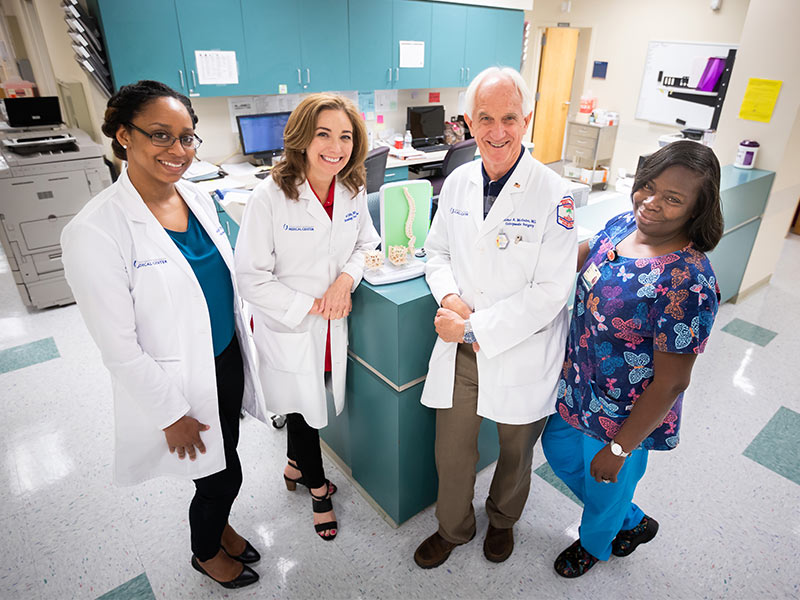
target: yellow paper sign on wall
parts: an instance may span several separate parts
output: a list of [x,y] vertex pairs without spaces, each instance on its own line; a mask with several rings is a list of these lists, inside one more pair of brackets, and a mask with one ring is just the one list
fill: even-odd
[[750,78],[747,86],[739,113],[739,118],[767,123],[771,120],[772,114],[783,82],[779,80],[771,80],[754,78]]

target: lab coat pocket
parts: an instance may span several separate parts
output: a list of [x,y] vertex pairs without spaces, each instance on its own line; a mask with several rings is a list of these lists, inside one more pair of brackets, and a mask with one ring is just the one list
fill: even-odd
[[508,248],[509,257],[507,262],[510,273],[514,278],[520,277],[524,277],[525,281],[532,282],[538,257],[539,247],[539,242],[519,241],[510,241]]
[[276,332],[262,325],[260,332],[257,330],[254,336],[260,359],[265,360],[267,366],[278,371],[293,373],[309,372],[313,371],[312,356],[311,350],[312,346],[311,332]]

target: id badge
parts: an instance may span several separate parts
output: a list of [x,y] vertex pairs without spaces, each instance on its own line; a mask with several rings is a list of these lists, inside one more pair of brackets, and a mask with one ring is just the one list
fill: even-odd
[[594,285],[601,277],[600,271],[596,265],[592,263],[584,272],[582,276],[583,284],[586,290],[586,291],[590,291]]

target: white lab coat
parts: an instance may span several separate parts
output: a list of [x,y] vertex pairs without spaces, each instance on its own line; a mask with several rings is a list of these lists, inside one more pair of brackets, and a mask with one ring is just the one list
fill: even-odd
[[[280,414],[301,413],[310,426],[319,429],[328,424],[324,376],[324,363],[328,321],[319,315],[309,315],[314,299],[322,297],[327,289],[343,271],[353,278],[353,291],[362,279],[365,251],[374,249],[380,240],[371,220],[364,190],[355,195],[337,180],[332,221],[306,181],[299,186],[298,201],[288,199],[270,177],[258,185],[248,200],[244,213],[235,251],[236,276],[242,296],[254,310],[254,338],[259,361],[259,373],[266,403],[270,411]],[[336,413],[340,413],[344,405],[347,351],[347,319],[330,321],[331,339],[332,389]]]
[[[187,260],[139,196],[125,171],[117,181],[91,200],[64,229],[61,238],[65,274],[86,324],[111,375],[114,400],[116,442],[113,480],[120,485],[131,485],[163,474],[192,480],[218,472],[226,467],[219,419],[215,367],[210,320],[204,294]],[[244,410],[264,422],[267,418],[260,393],[247,328],[233,275],[233,254],[209,196],[193,184],[182,181],[176,184],[178,191],[218,249],[231,272],[234,287],[235,323],[245,368]],[[162,429],[188,414],[211,428],[200,434],[207,449],[193,461],[170,454]]]
[[[558,224],[557,208],[566,190],[561,178],[525,152],[485,219],[483,215],[483,184],[480,160],[459,167],[445,182],[439,198],[439,206],[425,244],[427,253],[426,280],[438,304],[449,293],[458,294],[475,311],[469,319],[480,348],[477,356],[478,378],[478,415],[501,423],[514,424],[531,423],[554,412],[556,386],[563,359],[568,326],[566,302],[574,280],[577,255],[577,232]],[[421,402],[430,408],[451,408],[452,403],[457,345],[438,338],[432,353]],[[499,249],[497,239],[502,232],[509,239],[507,248]]]

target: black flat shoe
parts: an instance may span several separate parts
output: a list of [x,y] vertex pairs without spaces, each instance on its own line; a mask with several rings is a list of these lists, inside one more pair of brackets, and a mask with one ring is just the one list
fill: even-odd
[[237,556],[235,556],[230,553],[222,546],[222,550],[230,557],[244,564],[250,564],[255,563],[261,560],[261,556],[257,550],[251,545],[249,541],[245,540],[246,546],[242,553]]
[[243,564],[243,571],[234,579],[227,582],[218,581],[205,571],[200,564],[196,556],[192,555],[191,564],[194,569],[215,581],[223,587],[229,589],[235,589],[245,587],[255,583],[259,580],[259,576],[256,572],[246,565]]

